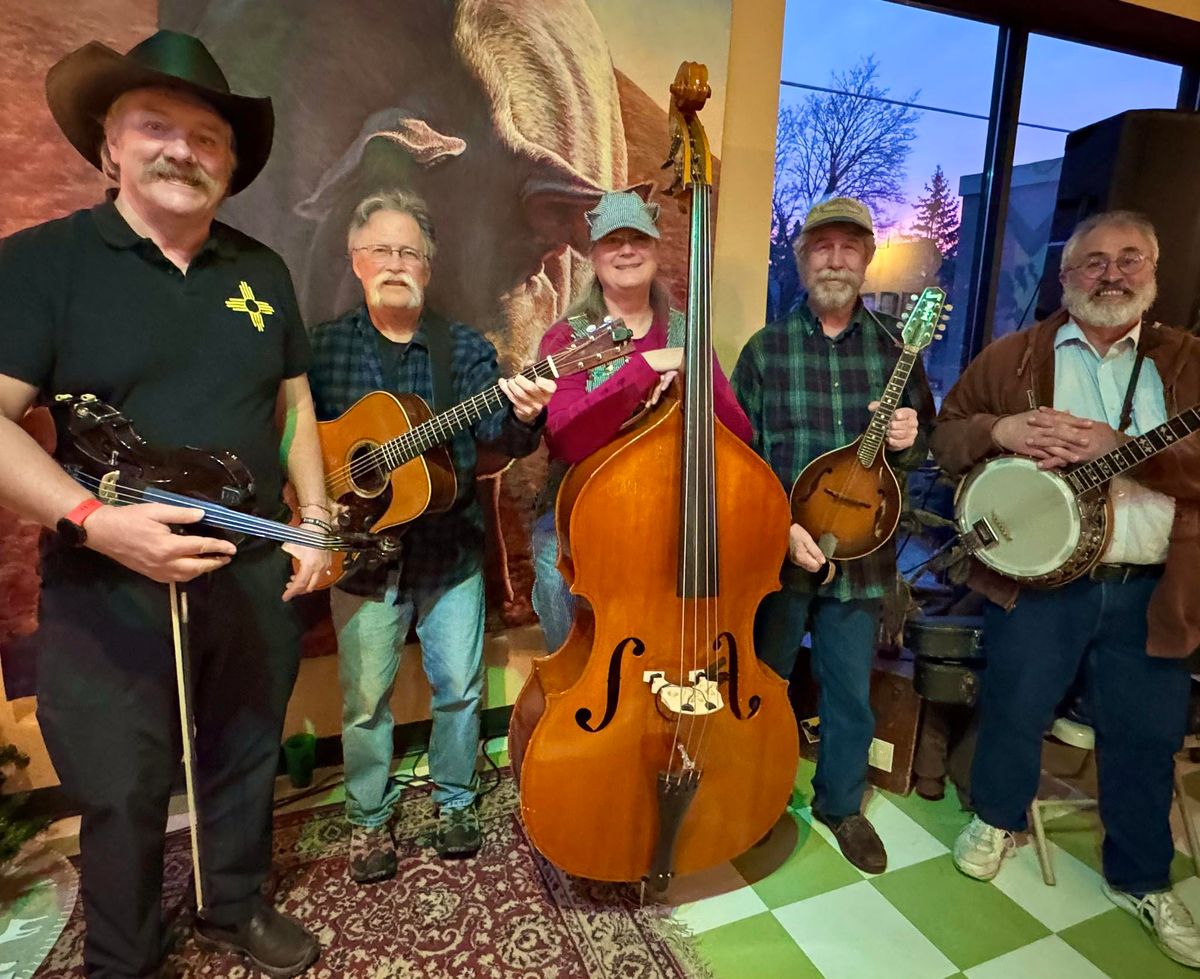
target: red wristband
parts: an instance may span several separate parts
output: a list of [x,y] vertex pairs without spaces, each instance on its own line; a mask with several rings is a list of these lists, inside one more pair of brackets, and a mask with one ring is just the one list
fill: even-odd
[[98,509],[105,505],[102,501],[93,497],[83,501],[69,511],[64,517],[64,519],[78,526],[82,526],[87,518]]

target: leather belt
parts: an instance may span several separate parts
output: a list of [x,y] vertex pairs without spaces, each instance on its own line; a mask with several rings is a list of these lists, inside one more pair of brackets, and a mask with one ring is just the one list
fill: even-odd
[[1099,563],[1093,566],[1088,572],[1088,576],[1092,581],[1101,582],[1113,582],[1122,583],[1135,579],[1152,576],[1156,576],[1162,573],[1164,565],[1160,564]]

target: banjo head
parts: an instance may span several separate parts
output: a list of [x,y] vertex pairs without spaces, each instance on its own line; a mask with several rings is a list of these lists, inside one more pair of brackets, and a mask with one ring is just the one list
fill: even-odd
[[1040,578],[1056,571],[1070,560],[1079,546],[1083,524],[1079,502],[1068,482],[1054,471],[1038,470],[1036,461],[1021,457],[1002,457],[988,462],[970,474],[961,485],[955,508],[956,522],[962,534],[980,530],[984,539],[995,538],[972,551],[973,557],[1003,575],[1023,580]]

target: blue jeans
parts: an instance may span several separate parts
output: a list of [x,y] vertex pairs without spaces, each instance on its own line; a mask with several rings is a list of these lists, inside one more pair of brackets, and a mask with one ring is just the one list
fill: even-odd
[[471,805],[477,793],[476,766],[484,676],[482,653],[484,613],[483,577],[480,572],[447,589],[398,590],[397,574],[390,575],[384,599],[377,600],[351,595],[335,587],[331,592],[331,608],[338,639],[340,681],[343,698],[343,744],[347,819],[356,826],[375,827],[386,824],[400,796],[401,788],[391,777],[394,720],[389,701],[393,689],[401,651],[415,613],[423,667],[432,689],[432,730],[428,755],[435,804],[450,809]]
[[557,567],[558,545],[553,508],[537,518],[532,529],[531,540],[535,575],[532,593],[532,605],[538,616],[547,652],[553,652],[563,644],[571,627],[576,599],[571,593]]
[[1169,887],[1169,867],[1175,850],[1168,822],[1173,792],[1174,753],[1180,748],[1185,731],[1190,680],[1184,661],[1148,657],[1146,607],[1159,578],[1147,577],[1124,582],[1094,582],[1085,577],[1051,592],[1024,590],[1009,613],[991,603],[986,607],[984,638],[987,660],[982,689],[980,728],[972,772],[972,801],[980,819],[1008,831],[1025,829],[1027,809],[1038,788],[1043,735],[1052,722],[1055,709],[1082,668],[1096,734],[1100,811],[1105,830],[1103,861],[1105,877],[1113,887],[1139,896]]
[[869,748],[875,732],[875,720],[870,704],[870,682],[882,602],[876,599],[843,601],[786,587],[765,597],[758,610],[755,626],[755,641],[758,658],[785,679],[790,678],[806,633],[811,633],[813,674],[819,686],[820,745],[813,783],[813,808],[832,820],[859,813],[866,787]]

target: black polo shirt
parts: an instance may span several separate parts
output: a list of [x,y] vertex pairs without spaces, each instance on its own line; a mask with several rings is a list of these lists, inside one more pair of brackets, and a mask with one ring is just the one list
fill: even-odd
[[258,513],[279,515],[283,468],[274,413],[280,382],[306,372],[310,352],[289,273],[282,259],[266,246],[218,221],[184,275],[151,240],[137,236],[110,201],[17,233],[0,242],[0,372],[36,386],[45,400],[58,393],[91,393],[120,410],[145,440],[166,450],[186,445],[234,452],[256,477]]

